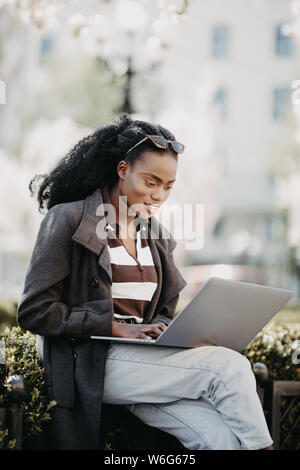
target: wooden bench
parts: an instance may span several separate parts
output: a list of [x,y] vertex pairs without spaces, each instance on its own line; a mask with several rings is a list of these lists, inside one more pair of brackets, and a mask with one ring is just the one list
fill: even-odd
[[[165,432],[146,424],[130,412],[125,406],[119,405],[112,405],[103,403],[102,408],[102,421],[100,449],[109,449],[109,443],[112,449],[129,450],[167,450],[165,449],[174,450],[184,449],[183,445],[173,436]],[[110,439],[109,434],[114,432]]]

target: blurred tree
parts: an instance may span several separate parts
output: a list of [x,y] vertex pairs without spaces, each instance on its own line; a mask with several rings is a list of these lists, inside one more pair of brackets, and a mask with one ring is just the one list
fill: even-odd
[[51,119],[55,119],[59,116],[67,116],[80,125],[94,128],[99,126],[112,119],[116,111],[121,105],[124,95],[124,88],[126,85],[126,77],[117,77],[112,74],[101,59],[85,56],[79,56],[76,61],[71,61],[68,67],[63,67],[62,59],[51,61],[44,71],[48,78],[47,92],[43,89],[37,92],[37,96],[32,101],[32,106],[29,113],[26,117],[27,128],[40,116]]

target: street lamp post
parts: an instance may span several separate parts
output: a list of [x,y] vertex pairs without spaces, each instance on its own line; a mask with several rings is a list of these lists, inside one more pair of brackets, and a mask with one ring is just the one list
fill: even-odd
[[127,80],[124,92],[124,101],[119,111],[131,114],[134,112],[134,108],[133,108],[131,91],[132,87],[132,79],[134,75],[134,71],[132,65],[132,58],[130,55],[128,58],[128,67],[126,75],[127,75]]
[[112,7],[111,14],[102,15],[98,14],[91,20],[84,19],[81,14],[70,18],[70,23],[75,31],[90,33],[85,35],[89,52],[103,62],[113,75],[113,77],[124,77],[125,81],[122,102],[116,111],[131,114],[136,113],[133,94],[133,82],[139,88],[138,81],[150,76],[162,62],[164,54],[172,42],[172,25],[166,15],[162,14],[156,19],[155,8],[148,10],[138,0],[121,0]]

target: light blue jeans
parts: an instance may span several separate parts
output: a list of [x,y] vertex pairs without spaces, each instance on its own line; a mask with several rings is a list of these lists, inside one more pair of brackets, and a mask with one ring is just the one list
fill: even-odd
[[207,449],[212,450],[222,450],[261,449],[273,443],[256,389],[256,381],[249,360],[240,353],[228,348],[219,346],[206,346],[190,349],[144,345],[111,343],[107,352],[104,385],[104,403],[126,405],[131,412],[148,425],[158,428],[175,436],[186,449],[197,450]]

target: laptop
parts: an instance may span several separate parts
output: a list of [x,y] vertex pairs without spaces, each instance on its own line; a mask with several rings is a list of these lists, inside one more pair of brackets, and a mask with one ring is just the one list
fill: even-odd
[[199,288],[190,301],[171,321],[169,325],[157,338],[145,339],[112,337],[104,336],[91,336],[91,339],[99,339],[113,342],[185,348],[193,348],[206,345],[222,346],[241,352],[281,308],[293,295],[292,291],[273,287],[265,286],[244,281],[239,281],[215,277],[211,277]]

